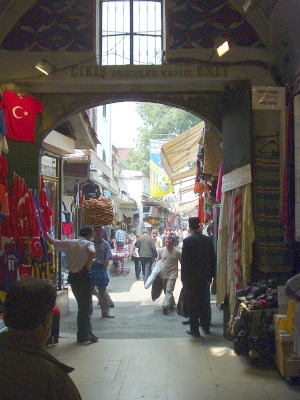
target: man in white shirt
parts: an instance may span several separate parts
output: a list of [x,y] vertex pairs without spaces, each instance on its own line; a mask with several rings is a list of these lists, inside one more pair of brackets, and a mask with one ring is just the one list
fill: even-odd
[[69,271],[69,276],[68,280],[70,284],[78,305],[77,328],[78,326],[77,337],[77,343],[91,342],[93,343],[98,341],[98,337],[93,334],[90,320],[93,311],[92,302],[92,293],[91,266],[96,253],[94,245],[90,240],[92,236],[92,228],[87,226],[80,229],[79,238],[70,240],[59,240],[53,239],[48,233],[46,236],[47,240],[53,245],[56,250],[64,252],[66,254],[66,258]]

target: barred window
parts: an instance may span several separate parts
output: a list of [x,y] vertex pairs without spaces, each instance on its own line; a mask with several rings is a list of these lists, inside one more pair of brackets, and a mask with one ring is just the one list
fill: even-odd
[[162,0],[100,0],[101,6],[101,38],[100,43],[101,65],[120,65],[133,64],[137,65],[162,64]]

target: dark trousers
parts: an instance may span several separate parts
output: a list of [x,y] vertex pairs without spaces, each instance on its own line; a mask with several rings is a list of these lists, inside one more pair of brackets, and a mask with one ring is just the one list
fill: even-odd
[[142,271],[144,283],[146,283],[147,280],[151,273],[152,257],[140,257],[141,264],[142,268]]
[[211,318],[210,295],[209,288],[209,283],[205,281],[204,282],[200,281],[194,281],[187,284],[187,293],[188,313],[190,321],[190,328],[192,332],[199,332],[199,318],[200,320],[200,324],[204,330],[209,330],[210,326]]
[[92,303],[92,282],[90,273],[86,273],[82,275],[78,273],[69,273],[69,282],[74,295],[78,305],[77,324],[78,331],[77,332],[77,339],[80,340],[84,339],[91,333],[92,329],[91,323],[90,321],[93,310]]
[[135,272],[136,278],[140,278],[141,268],[141,262],[139,257],[132,257],[135,265]]

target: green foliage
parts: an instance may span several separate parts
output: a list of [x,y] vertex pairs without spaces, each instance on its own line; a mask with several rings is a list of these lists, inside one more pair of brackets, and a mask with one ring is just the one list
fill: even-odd
[[137,112],[143,120],[144,125],[139,128],[139,134],[136,149],[130,152],[130,157],[124,164],[125,169],[138,170],[144,172],[149,173],[149,139],[168,141],[192,127],[201,122],[201,119],[183,110],[165,105],[153,103],[141,103],[143,102],[137,104]]

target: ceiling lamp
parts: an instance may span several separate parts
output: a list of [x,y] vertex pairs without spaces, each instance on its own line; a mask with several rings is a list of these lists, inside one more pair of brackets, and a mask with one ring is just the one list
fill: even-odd
[[[260,7],[264,0],[245,0],[243,7],[244,12],[246,13],[246,12],[254,9],[258,7]],[[274,4],[274,1],[273,2]]]
[[229,51],[229,44],[227,40],[223,38],[219,37],[215,39],[215,48],[217,52],[219,57],[223,56],[225,53]]
[[53,73],[55,71],[55,67],[53,65],[46,61],[47,60],[41,59],[35,66],[35,68],[46,75],[49,75],[49,73]]
[[251,4],[251,0],[246,0],[243,6],[244,12],[248,12],[247,11]]

